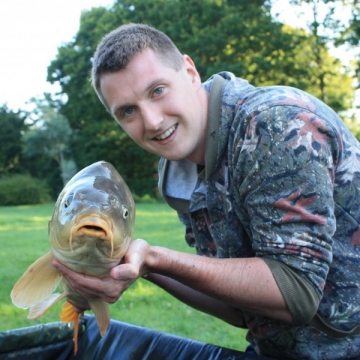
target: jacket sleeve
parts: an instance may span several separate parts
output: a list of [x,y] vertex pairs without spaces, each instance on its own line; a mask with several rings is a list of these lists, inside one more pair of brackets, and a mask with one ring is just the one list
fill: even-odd
[[292,106],[274,106],[248,116],[247,128],[234,140],[234,177],[236,184],[236,202],[239,206],[238,211],[252,241],[252,246],[256,256],[264,259],[270,268],[286,302],[296,324],[306,323],[314,316],[320,302],[332,258],[332,237],[335,231],[335,223],[333,192],[334,164],[337,152],[336,145],[336,135],[324,120],[308,109]]

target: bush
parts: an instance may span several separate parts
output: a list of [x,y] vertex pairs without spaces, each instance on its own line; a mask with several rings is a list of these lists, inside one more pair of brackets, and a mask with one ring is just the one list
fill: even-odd
[[135,203],[146,203],[150,204],[158,202],[157,201],[156,199],[152,197],[148,194],[141,196],[136,195],[138,194],[132,193]]
[[3,206],[26,205],[30,205],[43,203],[47,202],[51,200],[50,194],[50,190],[46,183],[38,179],[34,178],[29,175],[11,175],[0,178],[0,205]]

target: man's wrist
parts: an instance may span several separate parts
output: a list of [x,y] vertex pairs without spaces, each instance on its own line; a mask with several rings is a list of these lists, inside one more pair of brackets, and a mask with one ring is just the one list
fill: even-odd
[[169,259],[169,255],[165,255],[168,251],[167,249],[162,247],[156,246],[150,246],[150,248],[149,252],[147,256],[145,266],[146,264],[147,271],[145,275],[147,275],[151,273],[161,273],[165,271],[166,271],[166,263],[169,262],[165,259]]

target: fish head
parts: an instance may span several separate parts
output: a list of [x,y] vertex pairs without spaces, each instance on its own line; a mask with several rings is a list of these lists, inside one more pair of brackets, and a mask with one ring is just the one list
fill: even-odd
[[82,266],[97,266],[103,263],[112,266],[120,261],[126,252],[132,238],[135,224],[135,205],[131,192],[123,179],[113,166],[106,162],[97,162],[80,171],[69,181],[60,194],[55,205],[53,214],[49,224],[49,238],[54,256],[76,271],[82,271]]

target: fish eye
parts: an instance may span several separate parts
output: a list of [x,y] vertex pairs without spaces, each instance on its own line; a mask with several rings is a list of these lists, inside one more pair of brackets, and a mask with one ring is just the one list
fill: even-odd
[[128,217],[129,213],[127,209],[125,208],[123,208],[123,214],[122,214],[124,219],[126,219]]
[[69,207],[73,199],[74,195],[72,194],[71,194],[65,199],[64,203],[64,207],[66,208]]

